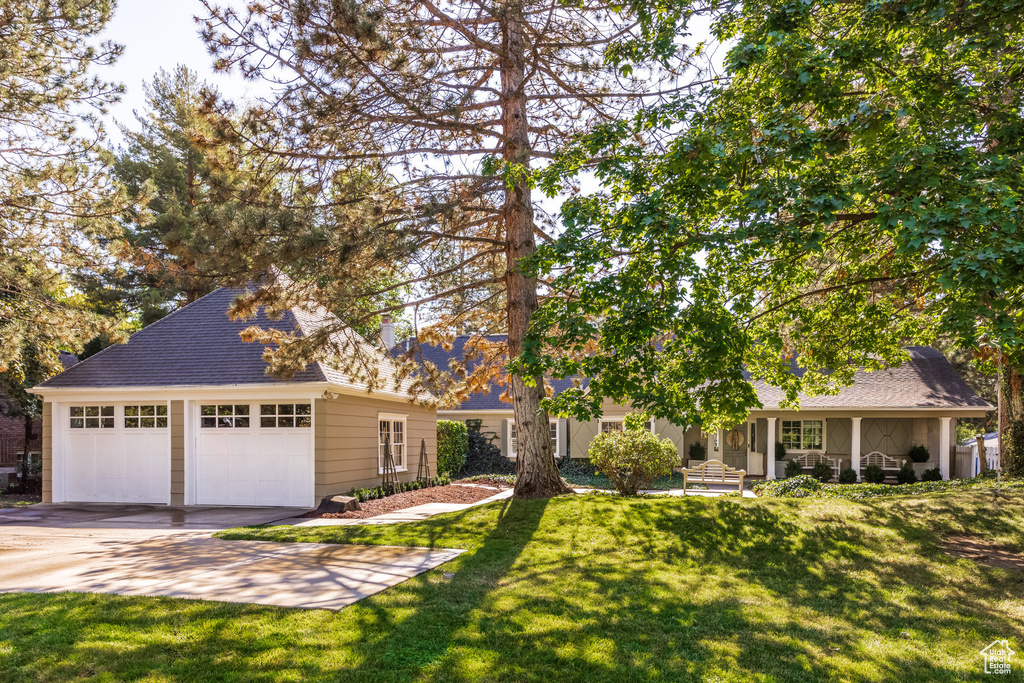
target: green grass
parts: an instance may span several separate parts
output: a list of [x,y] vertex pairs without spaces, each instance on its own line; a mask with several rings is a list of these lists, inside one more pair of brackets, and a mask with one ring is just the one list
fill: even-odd
[[[978,651],[993,640],[1007,638],[1015,651],[1024,652],[1024,572],[993,568],[945,554],[938,542],[949,535],[971,534],[1019,551],[1024,547],[1024,493],[1014,492],[993,511],[989,494],[968,491],[862,501],[823,499],[629,499],[597,494],[535,501],[504,501],[412,524],[322,528],[247,528],[220,533],[221,538],[453,547],[469,549],[456,560],[336,613],[160,599],[86,595],[0,595],[0,681],[319,681],[653,681],[985,681]],[[1018,661],[1007,680],[1020,680],[1024,662]]]

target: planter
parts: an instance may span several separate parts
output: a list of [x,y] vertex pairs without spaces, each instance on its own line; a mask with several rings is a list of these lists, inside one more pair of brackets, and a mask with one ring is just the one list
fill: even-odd
[[914,472],[918,479],[920,481],[923,474],[926,470],[935,468],[939,465],[928,462],[911,462],[912,467]]
[[775,476],[776,479],[786,479],[785,469],[787,465],[788,461],[786,460],[774,460]]

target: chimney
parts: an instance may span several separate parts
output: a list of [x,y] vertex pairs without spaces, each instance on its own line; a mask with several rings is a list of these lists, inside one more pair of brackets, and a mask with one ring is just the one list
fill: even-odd
[[395,341],[395,328],[390,316],[384,316],[382,321],[380,333],[384,349],[384,350],[389,351],[393,348]]

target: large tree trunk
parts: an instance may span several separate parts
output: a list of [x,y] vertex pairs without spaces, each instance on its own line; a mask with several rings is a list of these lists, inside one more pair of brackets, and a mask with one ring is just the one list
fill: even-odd
[[1019,476],[1024,475],[1024,367],[1014,363],[1009,363],[1003,368],[1001,392],[1001,410],[999,419],[1000,435],[1000,455],[1002,466],[1007,474]]
[[[549,429],[549,416],[540,405],[545,393],[542,377],[534,377],[531,387],[519,376],[511,376],[511,392],[517,436],[517,478],[514,495],[518,497],[547,497],[572,492],[561,478],[555,462]],[[535,245],[531,190],[523,174],[517,172],[514,184],[506,187],[503,209],[508,265],[507,275],[508,343],[510,357],[516,357],[522,350],[522,345],[532,315],[538,308],[537,281],[522,274],[519,267],[520,260],[534,253]],[[502,93],[502,123],[505,140],[503,159],[509,167],[528,169],[531,155],[524,86],[526,70],[522,7],[513,0],[506,8],[503,26],[503,54],[500,62]]]

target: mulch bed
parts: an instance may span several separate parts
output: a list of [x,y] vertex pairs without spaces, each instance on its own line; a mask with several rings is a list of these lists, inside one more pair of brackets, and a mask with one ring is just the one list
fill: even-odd
[[1020,570],[1024,570],[1024,557],[1009,549],[988,541],[976,538],[966,537],[949,537],[943,544],[943,548],[948,554],[958,557],[966,558],[991,567]]
[[[473,503],[491,497],[501,491],[496,487],[472,485],[447,485],[410,491],[360,503],[362,510],[339,513],[320,514],[315,511],[306,513],[301,517],[314,518],[353,519],[364,519],[407,508],[430,503]],[[502,489],[509,488],[502,485]]]

